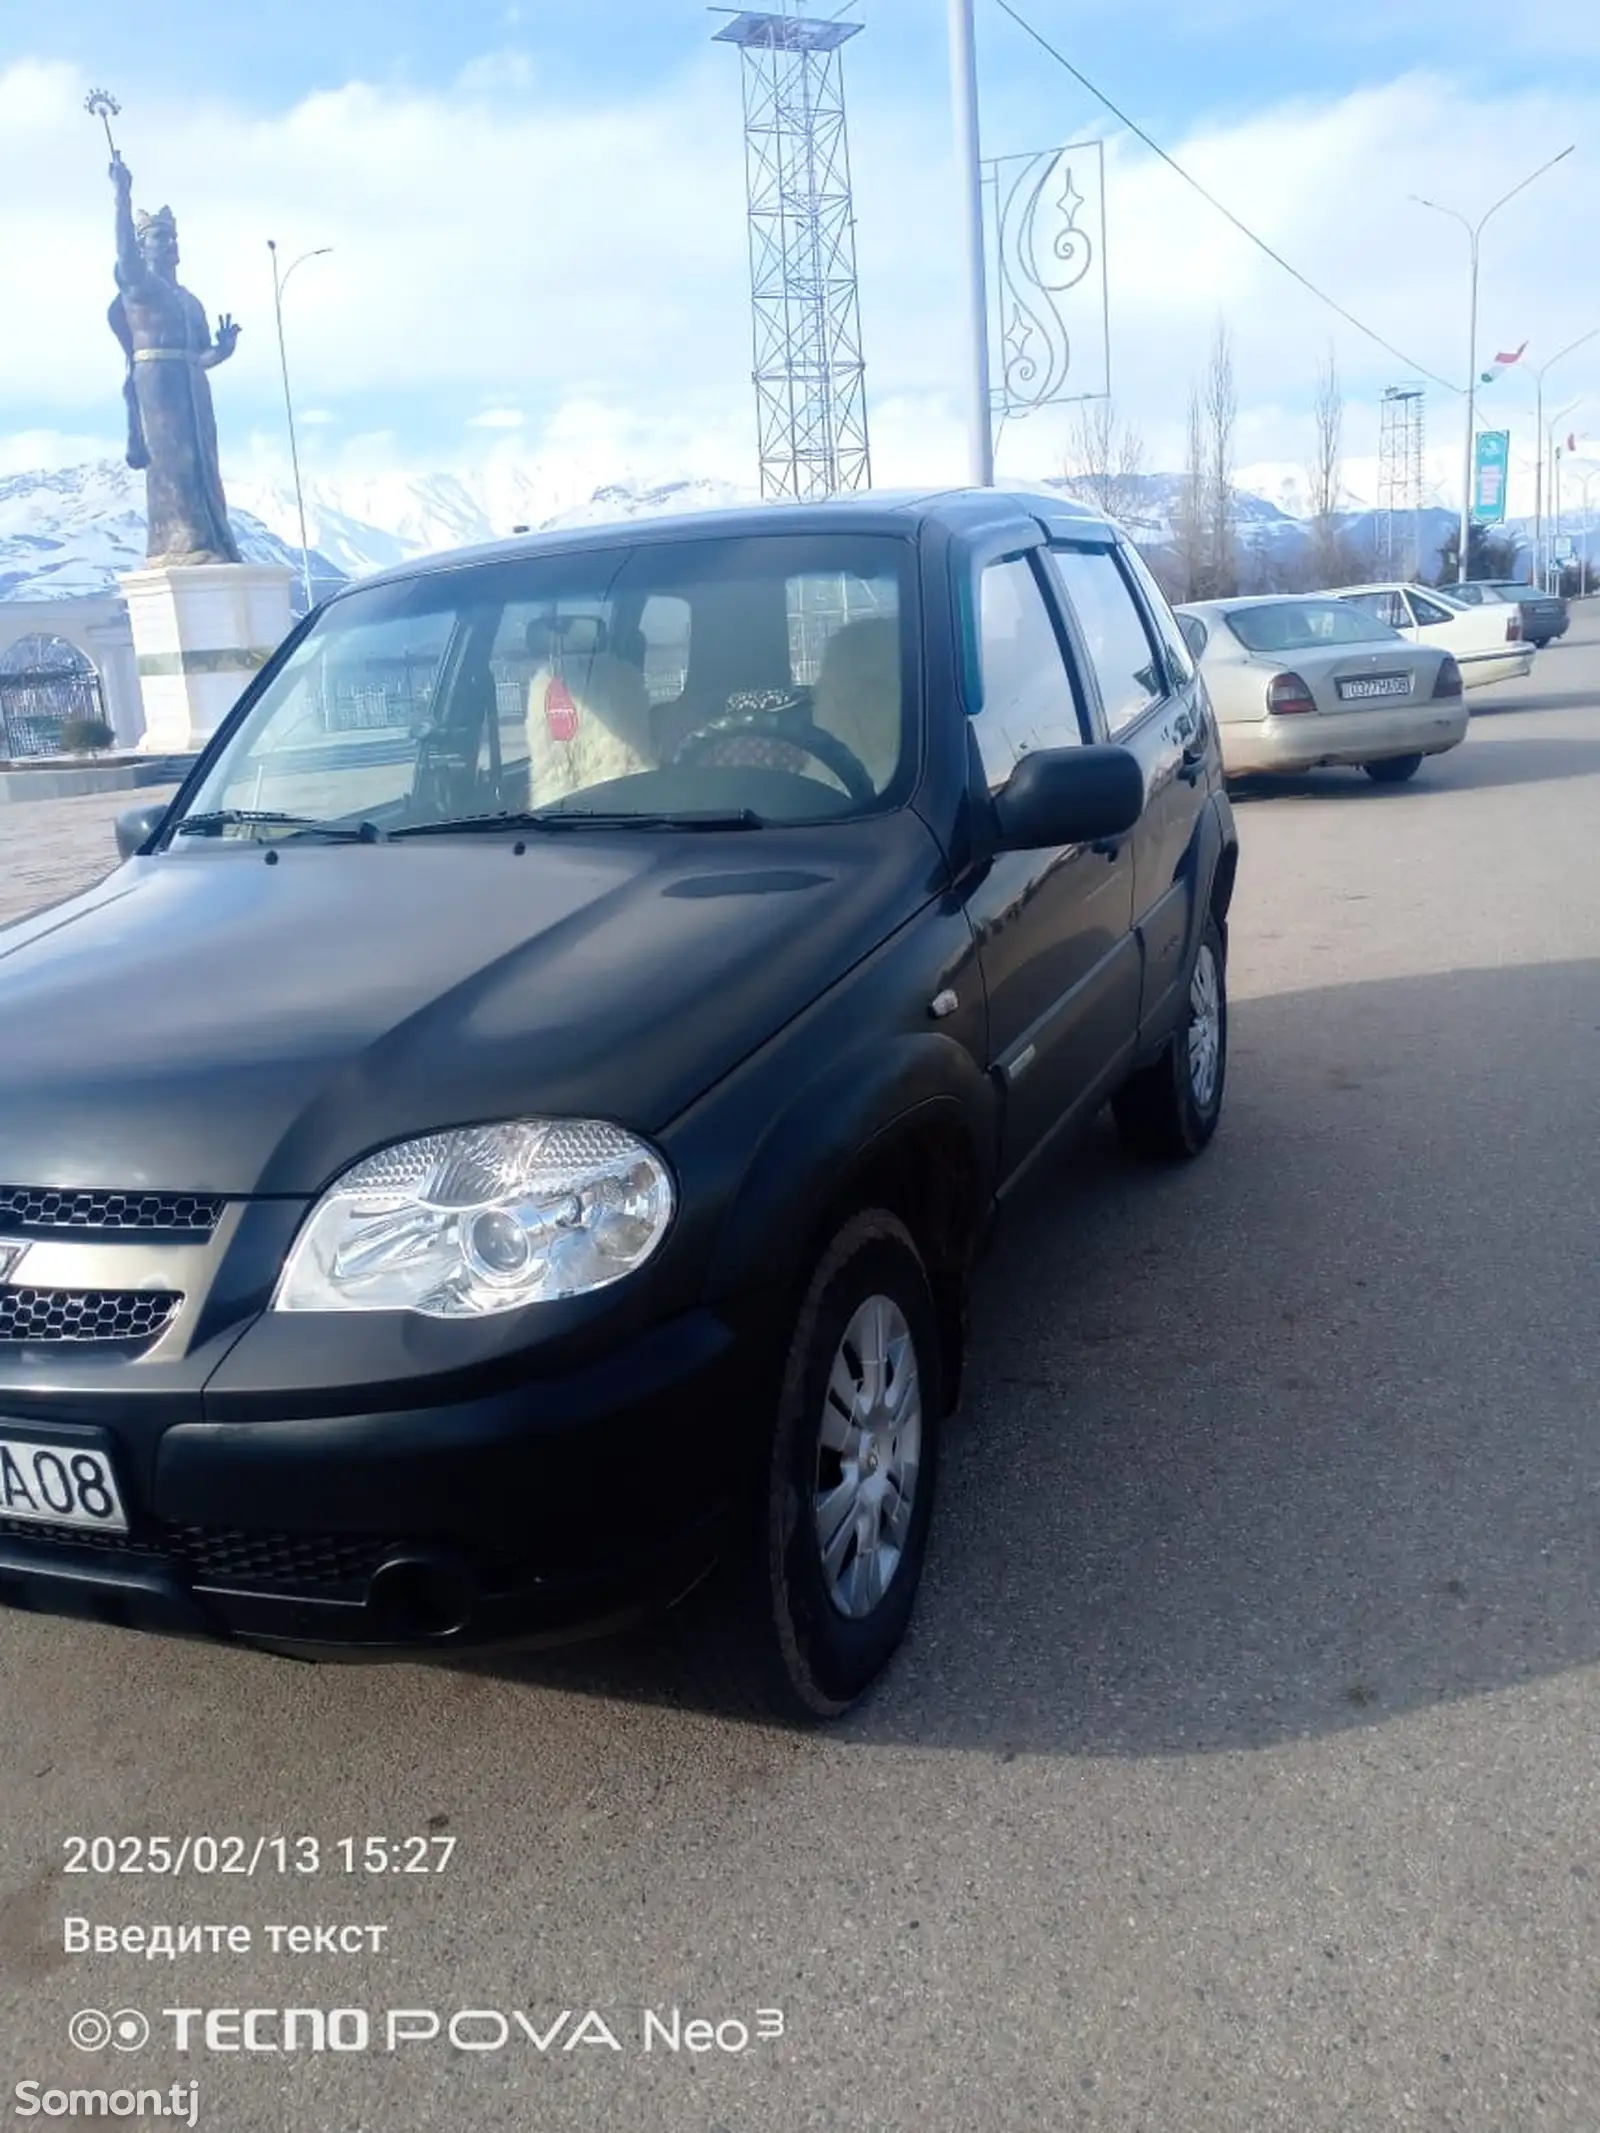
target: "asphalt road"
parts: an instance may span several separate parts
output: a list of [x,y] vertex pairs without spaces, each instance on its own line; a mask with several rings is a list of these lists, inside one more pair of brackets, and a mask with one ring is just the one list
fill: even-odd
[[[200,2081],[200,2123],[230,2131],[704,2133],[1082,2128],[1192,2133],[1408,2128],[1591,2133],[1600,2121],[1600,1569],[1600,1319],[1595,1300],[1600,1173],[1600,616],[1590,611],[1526,682],[1479,700],[1467,745],[1400,790],[1329,772],[1238,804],[1244,851],[1235,927],[1232,1081],[1223,1133],[1205,1162],[1177,1176],[1131,1170],[1097,1131],[1010,1221],[982,1283],[970,1395],[952,1446],[923,1606],[901,1662],[863,1710],[828,1734],[785,1736],[742,1717],[694,1617],[604,1647],[473,1670],[321,1670],[31,1618],[0,1618],[0,2109],[19,2079],[70,2086]],[[182,1878],[68,1876],[62,1841],[75,1834],[397,1836],[431,1832],[459,1840],[443,1876]],[[65,1915],[106,1923],[386,1925],[378,1954],[66,1955]],[[368,2009],[375,2049],[340,2053],[176,2052],[166,2008]],[[457,2035],[480,2044],[519,2009],[557,2044],[382,2049],[382,2010],[485,2011]],[[742,2050],[642,2049],[642,2008],[720,2022],[782,2010],[784,2038]],[[141,2055],[73,2051],[65,2027],[77,2009],[145,2012],[157,2038]],[[615,2038],[560,2048],[590,2008]]]

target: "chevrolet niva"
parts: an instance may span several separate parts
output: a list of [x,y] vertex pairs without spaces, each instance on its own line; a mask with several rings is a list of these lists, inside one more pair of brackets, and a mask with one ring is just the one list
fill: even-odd
[[0,1603],[313,1655],[397,1655],[560,1639],[678,1597],[719,1566],[761,1675],[790,1710],[836,1714],[880,1671],[906,1630],[928,1547],[943,1424],[959,1393],[970,1270],[997,1208],[1107,1102],[1134,1152],[1174,1160],[1200,1152],[1217,1127],[1227,1063],[1226,946],[1238,848],[1205,690],[1167,603],[1115,527],[1055,497],[964,490],[684,517],[521,540],[400,568],[342,591],[300,625],[242,696],[173,801],[130,810],[118,827],[124,863],[96,888],[0,929]]

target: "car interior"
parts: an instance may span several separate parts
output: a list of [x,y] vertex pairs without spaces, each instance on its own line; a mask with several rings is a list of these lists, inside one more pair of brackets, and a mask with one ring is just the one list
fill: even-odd
[[[456,659],[444,661],[419,765],[417,802],[451,813],[469,803],[480,808],[550,808],[584,795],[585,805],[644,809],[744,805],[771,810],[776,788],[762,780],[766,805],[730,797],[741,782],[706,773],[764,772],[808,783],[810,794],[790,793],[779,814],[835,813],[841,793],[863,806],[886,794],[902,761],[904,713],[900,624],[895,611],[854,616],[833,575],[834,610],[807,611],[808,583],[776,577],[694,585],[681,595],[652,593],[600,602],[546,603],[529,617],[511,607],[471,620]],[[663,609],[670,612],[670,637],[659,635]],[[649,790],[619,788],[649,777]]]

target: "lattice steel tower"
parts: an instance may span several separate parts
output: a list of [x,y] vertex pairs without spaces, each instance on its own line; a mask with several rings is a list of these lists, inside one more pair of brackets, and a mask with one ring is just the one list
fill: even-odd
[[[1378,493],[1378,508],[1382,521],[1380,535],[1385,575],[1416,577],[1422,566],[1422,514],[1424,498],[1425,436],[1425,393],[1420,384],[1386,388],[1381,405]],[[1400,527],[1401,517],[1410,516],[1409,539]]]
[[753,338],[753,376],[757,400],[762,495],[802,500],[870,486],[870,463],[843,76],[842,47],[863,28],[859,22],[808,19],[787,1],[781,13],[742,12],[715,35],[742,51]]

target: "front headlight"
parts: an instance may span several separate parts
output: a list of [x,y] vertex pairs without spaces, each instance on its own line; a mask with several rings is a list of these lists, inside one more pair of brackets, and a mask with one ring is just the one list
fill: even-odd
[[323,1195],[297,1238],[279,1283],[272,1308],[284,1311],[412,1311],[438,1318],[475,1317],[586,1294],[621,1279],[647,1261],[666,1232],[674,1207],[673,1184],[664,1163],[647,1144],[619,1128],[602,1122],[533,1120],[445,1132],[392,1146],[356,1163]]

